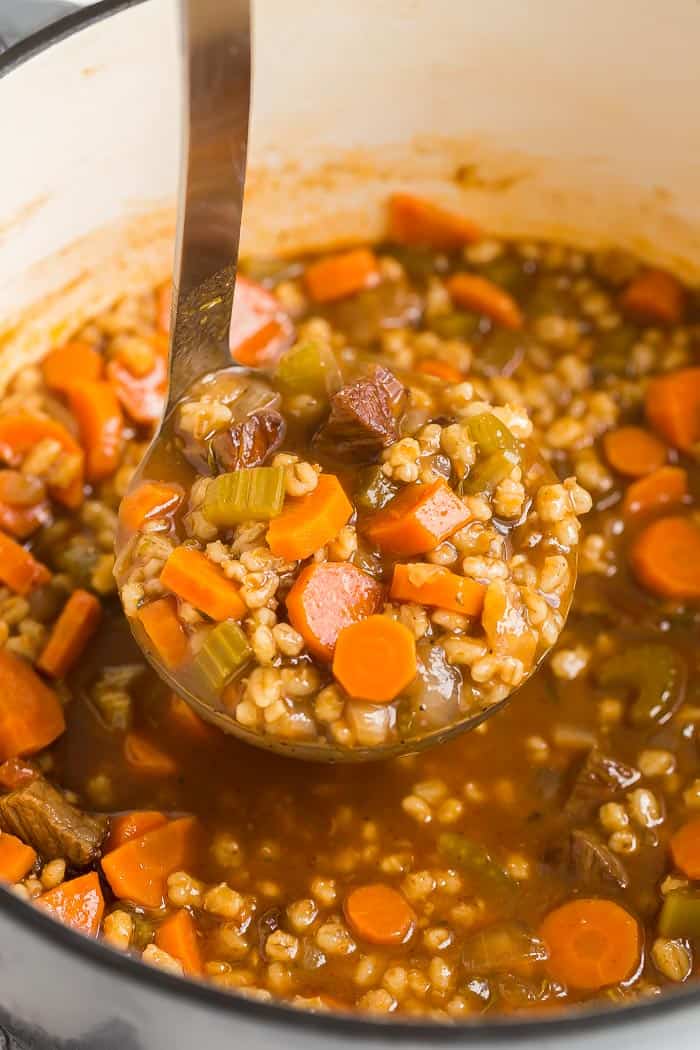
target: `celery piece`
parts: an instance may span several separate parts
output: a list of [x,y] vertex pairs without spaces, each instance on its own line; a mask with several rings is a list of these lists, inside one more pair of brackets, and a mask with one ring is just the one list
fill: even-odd
[[275,384],[282,394],[289,397],[305,393],[320,399],[326,399],[342,385],[342,379],[339,367],[333,352],[327,347],[311,342],[297,344],[284,353],[280,359],[274,376]]
[[447,862],[482,884],[485,889],[489,888],[497,894],[509,898],[516,893],[516,884],[492,858],[482,845],[459,833],[445,832],[438,837],[438,850]]
[[283,467],[255,467],[222,474],[209,483],[202,510],[207,520],[217,527],[227,527],[253,520],[268,520],[278,515],[283,507],[285,491],[285,472]]
[[454,311],[436,315],[428,320],[428,327],[442,339],[469,339],[476,331],[479,324],[479,317],[475,314]]
[[494,923],[474,933],[465,940],[462,950],[462,963],[468,974],[488,975],[516,971],[522,967],[546,960],[547,952],[544,943],[520,922],[512,921]]
[[655,722],[664,722],[669,718],[682,698],[687,675],[686,663],[678,651],[666,644],[649,642],[631,646],[609,658],[598,670],[597,680],[604,688],[621,687],[629,689],[635,696],[629,711],[629,717],[634,725],[644,725]]
[[665,896],[659,919],[659,931],[662,936],[669,938],[700,938],[700,893],[680,890],[670,892]]
[[468,418],[467,425],[470,437],[477,445],[481,454],[486,456],[503,451],[517,451],[518,446],[517,440],[505,424],[504,424],[492,413],[485,412]]
[[244,632],[234,620],[226,620],[213,627],[209,632],[193,663],[193,670],[196,675],[202,678],[209,689],[218,695],[228,682],[251,658],[252,653]]
[[500,482],[509,477],[514,467],[519,465],[519,458],[517,453],[507,450],[503,450],[492,454],[482,459],[470,470],[469,474],[460,484],[460,495],[491,495]]
[[358,476],[358,485],[354,494],[354,499],[357,506],[366,510],[378,510],[382,508],[393,498],[397,491],[396,487],[383,472],[381,466],[371,466],[362,470]]

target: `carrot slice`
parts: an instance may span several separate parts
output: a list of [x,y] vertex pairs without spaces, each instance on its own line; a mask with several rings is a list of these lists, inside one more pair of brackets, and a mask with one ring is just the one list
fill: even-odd
[[196,713],[185,700],[173,692],[169,697],[167,710],[169,722],[190,739],[199,742],[208,743],[221,737],[220,731],[213,725],[207,722]]
[[25,661],[3,647],[0,651],[0,761],[21,755],[32,754],[41,750],[62,734],[65,729],[63,709],[57,696],[39,677]]
[[99,600],[87,591],[78,589],[70,597],[53,627],[48,641],[38,661],[39,668],[54,677],[63,678],[79,659],[100,622],[102,611]]
[[179,766],[173,757],[165,752],[141,733],[128,732],[124,741],[124,756],[127,763],[138,772],[150,775],[164,776],[174,776],[179,770]]
[[188,866],[194,859],[198,834],[198,824],[194,818],[187,817],[170,822],[122,845],[106,854],[102,859],[102,869],[115,896],[149,908],[161,907],[166,891],[167,878],[174,871]]
[[26,595],[36,587],[47,583],[51,578],[51,573],[47,567],[35,559],[31,553],[12,539],[0,532],[0,581],[20,595]]
[[172,516],[181,504],[184,497],[184,492],[180,485],[149,481],[145,481],[124,497],[119,508],[119,521],[121,526],[131,533],[139,531],[145,523],[156,518]]
[[451,489],[444,479],[440,478],[428,484],[415,483],[407,485],[382,509],[369,516],[363,528],[369,539],[383,551],[398,557],[409,557],[432,550],[470,520],[470,513],[465,505]]
[[57,442],[66,453],[75,457],[79,464],[78,474],[73,482],[66,486],[51,486],[51,493],[57,501],[72,509],[78,508],[83,500],[83,487],[84,451],[72,435],[64,426],[52,419],[19,413],[0,417],[0,459],[13,467],[20,467],[27,453],[42,441],[47,439]]
[[416,364],[415,371],[427,375],[443,380],[450,383],[460,383],[463,378],[462,373],[456,368],[447,362],[437,359],[423,359]]
[[394,600],[411,602],[436,607],[470,616],[476,616],[481,613],[486,589],[485,585],[469,578],[458,575],[443,567],[421,563],[395,565],[389,596]]
[[[31,506],[19,507],[0,501],[0,530],[10,533],[18,539],[27,539],[43,525],[51,521],[51,511],[47,502],[42,502]],[[0,477],[4,472],[0,472]]]
[[620,474],[633,477],[642,477],[655,471],[662,467],[666,461],[667,451],[665,445],[656,437],[643,428],[635,426],[624,426],[607,432],[603,439],[604,452],[610,466]]
[[431,202],[407,193],[396,193],[391,196],[389,202],[389,239],[400,244],[420,245],[445,250],[456,249],[468,243],[478,241],[482,236],[482,231],[474,222]]
[[267,542],[274,555],[291,561],[309,557],[334,538],[351,517],[353,508],[336,476],[329,474],[320,474],[315,490],[308,495],[287,501],[280,515],[271,521],[267,534]]
[[633,571],[642,585],[661,597],[682,600],[700,598],[700,529],[685,517],[673,516],[662,518],[649,524],[637,537],[630,550],[630,561]]
[[35,903],[48,912],[55,918],[84,934],[95,937],[99,931],[104,908],[104,900],[97,872],[91,872],[87,874],[61,884],[38,897]]
[[414,931],[417,919],[414,911],[401,892],[389,886],[379,883],[361,886],[354,889],[345,898],[343,911],[348,924],[357,936],[370,943],[378,945],[397,945],[406,943]]
[[511,329],[520,329],[523,324],[523,316],[517,302],[497,284],[479,275],[467,273],[457,273],[446,281],[446,287],[453,301],[464,309],[484,315],[500,326]]
[[359,620],[378,611],[383,601],[383,588],[374,578],[350,563],[323,562],[306,566],[299,575],[288,595],[286,601],[290,622],[303,637],[309,650],[320,659],[331,660],[338,635],[342,629]]
[[167,390],[167,366],[165,357],[159,352],[155,352],[151,370],[142,375],[135,375],[129,367],[118,359],[111,360],[107,366],[107,380],[123,409],[134,422],[145,425],[153,423],[159,420],[164,409]]
[[383,615],[372,615],[343,629],[338,635],[333,662],[333,674],[350,696],[376,703],[386,703],[392,700],[413,681],[417,671],[416,652],[414,636],[404,625]]
[[165,667],[171,670],[178,668],[187,658],[189,646],[186,632],[177,614],[177,604],[174,598],[168,596],[146,604],[138,610],[137,617]]
[[88,343],[76,340],[54,349],[47,355],[42,364],[43,377],[47,387],[65,395],[73,383],[85,380],[92,381],[100,379],[102,373],[103,363],[102,355]]
[[239,619],[246,613],[246,606],[240,596],[238,587],[226,577],[222,570],[206,557],[202,552],[186,547],[177,547],[170,554],[160,575],[160,581],[167,588],[215,620]]
[[347,297],[378,283],[380,278],[378,262],[373,252],[367,249],[357,249],[327,256],[308,266],[303,277],[308,293],[315,302],[327,302]]
[[572,988],[594,990],[621,982],[632,975],[639,963],[641,948],[639,925],[625,909],[612,901],[603,899],[576,899],[568,902],[549,913],[542,924],[540,934],[549,950],[548,969],[556,980]]
[[683,502],[688,492],[688,484],[687,473],[682,467],[664,466],[629,485],[625,493],[623,504],[624,516],[629,517]]
[[181,963],[184,973],[189,976],[200,976],[203,969],[201,951],[198,943],[196,927],[191,915],[186,909],[182,908],[163,922],[156,932],[155,941],[157,947],[166,952]]
[[116,849],[134,839],[140,838],[148,832],[162,826],[168,822],[168,818],[162,813],[158,811],[131,811],[110,818],[110,831],[104,847],[105,853]]
[[294,327],[290,318],[275,297],[259,284],[243,276],[238,276],[235,285],[229,341],[232,358],[248,367],[260,367],[275,364],[284,351],[291,345],[294,339]]
[[0,833],[0,880],[10,883],[15,883],[23,879],[36,863],[37,855],[34,849],[27,845],[18,838],[8,833]]
[[645,400],[645,410],[647,418],[655,430],[667,441],[683,452],[690,452],[700,440],[700,368],[685,368],[652,379],[648,385]]
[[688,821],[675,832],[670,841],[671,854],[677,867],[690,879],[700,879],[700,816]]
[[68,393],[70,407],[79,424],[81,439],[86,455],[86,472],[89,481],[96,482],[111,476],[119,465],[123,444],[123,417],[121,407],[114,391],[108,382],[98,381],[83,381],[70,386]]
[[684,310],[685,294],[683,287],[674,276],[665,271],[657,269],[648,269],[630,282],[622,293],[620,304],[624,311],[639,321],[654,324],[672,325],[681,322]]
[[37,777],[38,773],[36,768],[31,764],[27,762],[23,762],[17,757],[13,757],[0,764],[0,786],[7,791],[12,791],[28,783]]

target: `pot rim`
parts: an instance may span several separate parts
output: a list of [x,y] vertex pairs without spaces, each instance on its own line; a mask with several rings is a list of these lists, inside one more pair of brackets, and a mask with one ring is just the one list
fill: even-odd
[[[224,992],[209,984],[165,973],[103,943],[80,934],[15,896],[10,890],[0,885],[0,907],[20,924],[33,929],[70,953],[134,982],[146,983],[168,996],[182,1000],[183,995],[205,1007],[271,1022],[283,1026],[291,1024],[323,1036],[342,1035],[357,1039],[378,1036],[387,1041],[424,1038],[442,1044],[498,1040],[501,1036],[531,1038],[585,1028],[590,1031],[611,1025],[633,1024],[652,1015],[658,1017],[669,1010],[691,1009],[700,1003],[700,986],[671,987],[656,999],[638,1000],[627,1005],[599,1003],[588,1007],[570,1007],[561,1013],[548,1016],[506,1015],[483,1021],[476,1018],[454,1024],[431,1023],[407,1018],[379,1018],[347,1013],[315,1013],[276,1002],[264,1003],[237,993]],[[0,80],[28,61],[69,37],[107,18],[141,4],[146,0],[100,0],[90,6],[68,14],[12,46],[0,56]]]

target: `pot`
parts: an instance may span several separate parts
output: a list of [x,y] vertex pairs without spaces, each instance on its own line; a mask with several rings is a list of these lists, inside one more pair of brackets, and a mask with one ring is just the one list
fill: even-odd
[[[256,75],[243,248],[265,254],[292,252],[373,237],[381,231],[386,194],[404,185],[470,215],[498,234],[573,240],[589,246],[613,241],[696,282],[700,277],[700,125],[688,118],[689,100],[700,97],[700,7],[692,0],[671,0],[660,20],[655,0],[607,0],[603,21],[584,0],[561,0],[555,5],[525,5],[516,0],[455,3],[451,0],[296,0],[292,18],[285,0],[258,0],[256,7]],[[37,359],[73,326],[132,289],[164,279],[171,265],[179,107],[175,6],[172,0],[104,0],[9,49],[0,59],[0,121],[4,141],[0,211],[0,388],[17,369]],[[6,1045],[79,1050],[252,1047],[327,1047],[443,1044],[479,1047],[567,1045],[570,1050],[635,1044],[642,1050],[664,1041],[682,1050],[695,1045],[700,1012],[700,990],[685,987],[653,1001],[568,1012],[563,1018],[487,1020],[452,1027],[309,1014],[257,1002],[168,976],[71,932],[0,888],[0,1020],[12,1034]]]

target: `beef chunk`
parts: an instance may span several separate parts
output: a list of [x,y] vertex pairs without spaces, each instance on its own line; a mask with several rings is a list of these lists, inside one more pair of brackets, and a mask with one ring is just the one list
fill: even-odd
[[252,414],[249,418],[225,431],[216,434],[211,442],[211,450],[217,469],[221,472],[233,471],[262,465],[280,446],[285,436],[286,424],[281,414],[272,408]]
[[406,391],[400,381],[384,366],[376,366],[371,375],[344,386],[331,399],[331,409],[329,417],[316,436],[314,443],[319,452],[336,459],[351,458],[354,463],[369,462],[376,458],[382,449],[394,443],[399,438],[399,422],[405,401]]
[[580,824],[590,820],[602,803],[610,800],[636,782],[640,775],[637,770],[605,755],[594,747],[588,754],[574,781],[571,792],[564,808],[565,816],[574,823]]
[[624,889],[629,885],[629,879],[626,869],[618,857],[592,832],[576,830],[571,833],[570,842],[570,863],[577,881],[590,889],[603,891],[612,883]]
[[0,829],[15,835],[31,846],[46,860],[65,858],[74,866],[81,868],[90,864],[100,856],[100,847],[107,832],[108,820],[103,816],[91,816],[69,803],[62,792],[58,790],[41,777],[37,777],[18,789],[0,798]]

